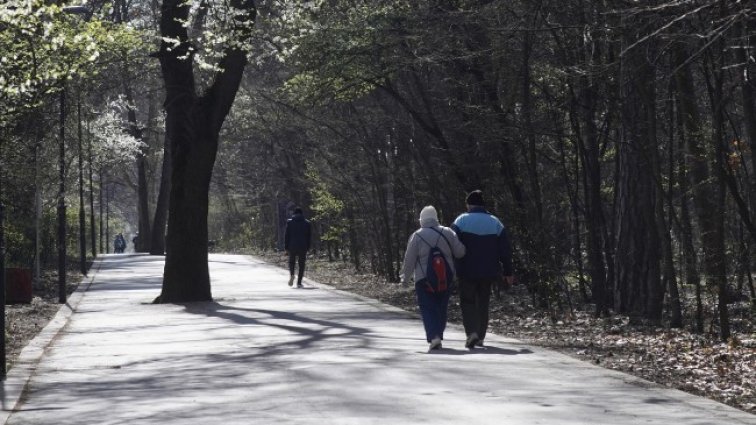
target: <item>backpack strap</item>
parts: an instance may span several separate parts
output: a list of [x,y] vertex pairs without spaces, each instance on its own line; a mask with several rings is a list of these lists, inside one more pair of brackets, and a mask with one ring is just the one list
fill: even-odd
[[453,249],[450,243],[446,237],[444,235],[442,231],[440,231],[433,227],[430,227],[430,229],[434,231],[440,235],[439,239],[437,239],[437,241],[441,239],[442,238],[446,241],[447,245],[449,248],[449,250],[453,258]]
[[417,231],[416,234],[420,240],[421,240],[430,247],[432,248],[436,246],[431,244],[427,241],[421,236],[420,235],[419,231]]

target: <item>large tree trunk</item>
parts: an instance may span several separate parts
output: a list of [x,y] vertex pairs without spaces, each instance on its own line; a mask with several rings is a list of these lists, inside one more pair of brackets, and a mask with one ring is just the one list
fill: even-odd
[[[188,20],[191,5],[181,0],[164,0],[161,7],[161,34],[165,40],[178,40],[178,45],[163,41],[159,55],[166,91],[166,132],[170,135],[172,168],[166,254],[162,292],[156,301],[166,303],[212,300],[208,264],[208,237],[207,222],[209,186],[217,150],[219,133],[236,95],[247,60],[245,52],[234,46],[227,47],[219,64],[220,71],[206,93],[201,96],[197,96],[190,50],[191,45],[184,22]],[[231,6],[237,10],[236,18],[239,44],[243,44],[251,34],[242,24],[252,22],[257,15],[253,0],[231,0]]]
[[661,281],[660,259],[662,255],[658,223],[658,194],[657,143],[656,139],[654,69],[645,57],[653,57],[653,45],[641,44],[626,52],[621,68],[620,79],[622,86],[622,113],[623,129],[619,152],[618,218],[617,226],[618,232],[616,255],[617,273],[615,287],[615,308],[630,315],[631,322],[645,318],[656,324],[661,320],[663,291]]

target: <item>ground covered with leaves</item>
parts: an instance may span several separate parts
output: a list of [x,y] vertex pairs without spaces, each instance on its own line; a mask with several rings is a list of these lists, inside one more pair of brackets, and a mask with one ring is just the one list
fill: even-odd
[[[520,285],[514,287],[498,300],[492,297],[490,330],[499,335],[515,338],[530,344],[550,348],[604,367],[629,373],[669,388],[674,388],[713,399],[756,415],[756,330],[753,324],[753,313],[746,302],[730,305],[731,309],[734,336],[729,343],[721,343],[714,332],[704,335],[693,333],[686,329],[655,328],[631,326],[627,317],[594,318],[592,314],[576,308],[571,313],[549,314],[534,308],[528,289]],[[389,283],[373,274],[355,273],[349,264],[310,257],[306,276],[339,289],[376,299],[409,311],[417,312],[413,290],[398,284]],[[449,309],[449,322],[461,324],[461,315],[457,296],[453,297]],[[287,267],[285,258],[279,254],[263,254],[267,260],[282,267]]]
[[[6,352],[8,369],[10,369],[23,349],[48,323],[56,314],[62,305],[58,303],[58,288],[57,273],[44,272],[38,286],[33,289],[33,297],[30,304],[12,304],[6,306]],[[69,271],[66,282],[67,291],[69,295],[75,290],[82,278],[80,273],[73,271]]]

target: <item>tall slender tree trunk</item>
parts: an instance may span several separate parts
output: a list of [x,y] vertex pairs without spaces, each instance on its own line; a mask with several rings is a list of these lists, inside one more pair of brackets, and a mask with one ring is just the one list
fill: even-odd
[[[659,218],[660,231],[664,242],[664,276],[665,286],[668,291],[668,303],[671,311],[670,322],[670,326],[676,328],[681,328],[683,325],[682,312],[678,284],[677,271],[675,266],[673,248],[672,233],[672,222],[674,214],[673,195],[676,182],[675,163],[676,156],[674,139],[675,129],[675,124],[673,119],[669,129],[668,152],[668,186],[666,199],[660,199],[659,203],[666,203],[669,219],[665,220],[662,208]],[[667,102],[668,108],[668,116],[674,117],[674,102]],[[674,88],[670,86],[670,93],[674,92]],[[658,194],[662,195],[661,190]]]
[[65,193],[65,168],[66,164],[65,157],[65,148],[66,92],[65,83],[60,94],[60,119],[58,155],[58,171],[59,185],[57,205],[57,240],[58,262],[58,297],[59,303],[64,304],[67,298],[66,287],[67,252],[66,235],[67,231]]
[[81,112],[81,99],[77,93],[77,130],[78,136],[77,140],[78,144],[78,181],[79,185],[78,189],[79,195],[79,241],[80,271],[83,276],[87,276],[86,257],[86,220],[85,213],[84,190],[84,173],[83,158],[84,154],[83,147],[83,136]]
[[148,246],[150,240],[149,197],[149,188],[146,169],[147,165],[147,151],[148,149],[143,140],[143,129],[139,127],[137,120],[133,94],[129,82],[124,81],[124,91],[126,95],[127,104],[127,113],[129,125],[129,132],[134,138],[142,143],[136,156],[137,176],[137,203],[138,231],[139,235],[134,248],[136,252],[142,252],[150,250]]
[[[89,196],[90,218],[90,234],[91,252],[94,259],[97,255],[97,243],[96,224],[94,200],[93,163],[92,136],[90,125],[90,120],[88,115],[87,122],[88,157],[88,176]],[[102,252],[102,246],[100,243],[100,252]]]
[[585,200],[586,227],[588,232],[587,241],[588,260],[591,279],[591,286],[592,298],[596,306],[596,315],[602,315],[607,312],[607,306],[605,302],[607,285],[602,236],[604,232],[605,220],[601,192],[601,171],[600,167],[598,134],[595,123],[595,94],[594,90],[587,81],[583,81],[579,97],[581,122],[583,125],[577,139],[580,155],[584,183],[583,188]]
[[[533,122],[532,100],[531,89],[531,71],[530,60],[532,49],[532,35],[530,31],[525,31],[523,35],[522,48],[522,61],[520,74],[521,80],[522,112],[525,135],[527,142],[527,169],[536,216],[536,222],[540,226],[543,222],[543,210],[540,179],[538,174],[537,163],[537,153],[536,148],[537,142]],[[533,22],[538,18],[534,17]]]
[[693,201],[700,228],[701,240],[704,256],[705,279],[708,285],[719,287],[719,282],[726,279],[726,268],[724,260],[725,251],[723,229],[724,200],[722,190],[716,182],[720,180],[716,175],[712,176],[710,170],[703,138],[705,133],[701,125],[701,116],[696,99],[696,92],[693,81],[693,76],[690,65],[686,63],[687,57],[684,47],[677,45],[675,51],[675,62],[680,65],[675,78],[679,98],[680,110],[687,145],[691,183],[693,191]]
[[715,218],[715,241],[717,249],[717,256],[715,260],[718,272],[714,277],[718,294],[719,332],[721,341],[727,341],[730,337],[728,281],[726,262],[725,231],[725,206],[726,198],[725,185],[728,171],[727,169],[725,131],[725,99],[723,89],[724,80],[723,71],[725,63],[723,56],[725,51],[724,44],[720,41],[716,59],[712,59],[712,71],[710,88],[713,111],[713,119],[712,123],[713,131],[712,140],[716,161],[715,180],[718,184],[716,201],[720,213]]
[[168,203],[170,194],[171,180],[171,147],[170,134],[166,132],[164,140],[163,158],[162,162],[160,183],[153,222],[151,235],[152,239],[150,245],[150,254],[155,255],[163,255],[165,252],[165,239],[168,214]]
[[99,240],[100,252],[105,253],[109,253],[109,241],[105,238],[104,234],[105,230],[105,226],[103,221],[105,216],[104,210],[106,202],[104,199],[104,191],[106,191],[104,170],[102,166],[100,166],[99,171]]
[[[170,135],[172,168],[165,267],[162,291],[156,302],[171,303],[212,300],[208,263],[208,206],[209,186],[218,146],[218,137],[223,123],[234,101],[247,60],[245,51],[239,50],[237,42],[224,49],[219,65],[220,70],[204,95],[198,96],[196,90],[190,41],[184,23],[188,21],[191,5],[182,0],[164,0],[161,6],[160,30],[164,40],[177,40],[178,44],[164,41],[158,54],[166,89],[166,132]],[[231,0],[231,6],[237,10],[236,18],[238,43],[243,44],[251,35],[248,26],[256,17],[255,3],[251,0]]]
[[[616,265],[615,308],[630,315],[631,322],[646,318],[655,324],[661,321],[663,291],[661,281],[660,259],[662,255],[658,223],[659,205],[658,186],[657,149],[655,113],[655,78],[653,65],[646,60],[653,55],[654,46],[649,43],[642,43],[627,51],[622,60],[620,75],[622,95],[622,136],[619,149],[619,170]],[[629,46],[637,39],[629,34],[631,28],[627,28]]]
[[[597,106],[596,79],[592,77],[596,63],[600,57],[600,51],[593,36],[589,40],[583,39],[581,46],[582,57],[586,70],[577,81],[578,88],[573,100],[571,109],[573,116],[571,121],[576,138],[582,178],[585,203],[585,225],[587,232],[586,244],[589,274],[591,281],[591,297],[596,306],[595,315],[600,316],[608,313],[607,298],[607,272],[604,257],[604,239],[606,221],[601,193],[602,177],[600,161],[600,152],[599,133],[596,123]],[[581,19],[583,25],[595,19],[591,8],[581,3],[582,12]]]
[[[738,62],[742,63],[744,67],[742,74],[741,87],[741,94],[743,106],[743,118],[745,129],[745,134],[751,150],[752,179],[751,186],[751,204],[756,203],[756,101],[754,93],[754,88],[756,85],[756,76],[754,76],[753,61],[749,59],[753,53],[754,45],[756,42],[756,36],[747,37],[752,31],[751,27],[756,24],[747,23],[744,23],[744,35],[748,41],[743,47],[736,49],[738,57]],[[745,46],[750,46],[751,50],[747,51]]]
[[[6,271],[6,264],[5,260],[6,256],[5,221],[5,206],[3,200],[3,170],[2,163],[0,163],[0,330],[2,330],[2,334],[0,334],[0,380],[5,380],[7,370],[6,351],[6,294],[7,290]],[[0,141],[0,148],[2,147],[2,141]],[[0,154],[3,152],[0,150]]]

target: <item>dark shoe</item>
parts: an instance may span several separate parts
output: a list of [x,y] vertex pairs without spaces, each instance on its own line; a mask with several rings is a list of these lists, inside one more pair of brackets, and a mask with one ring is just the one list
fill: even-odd
[[294,277],[295,276],[291,275],[289,280],[288,283],[289,286],[292,286],[294,281]]
[[477,347],[484,347],[484,341],[485,340],[481,339],[479,340],[475,343],[476,348]]
[[479,340],[477,333],[471,333],[467,338],[465,345],[465,347],[469,349],[473,349],[477,344]]

